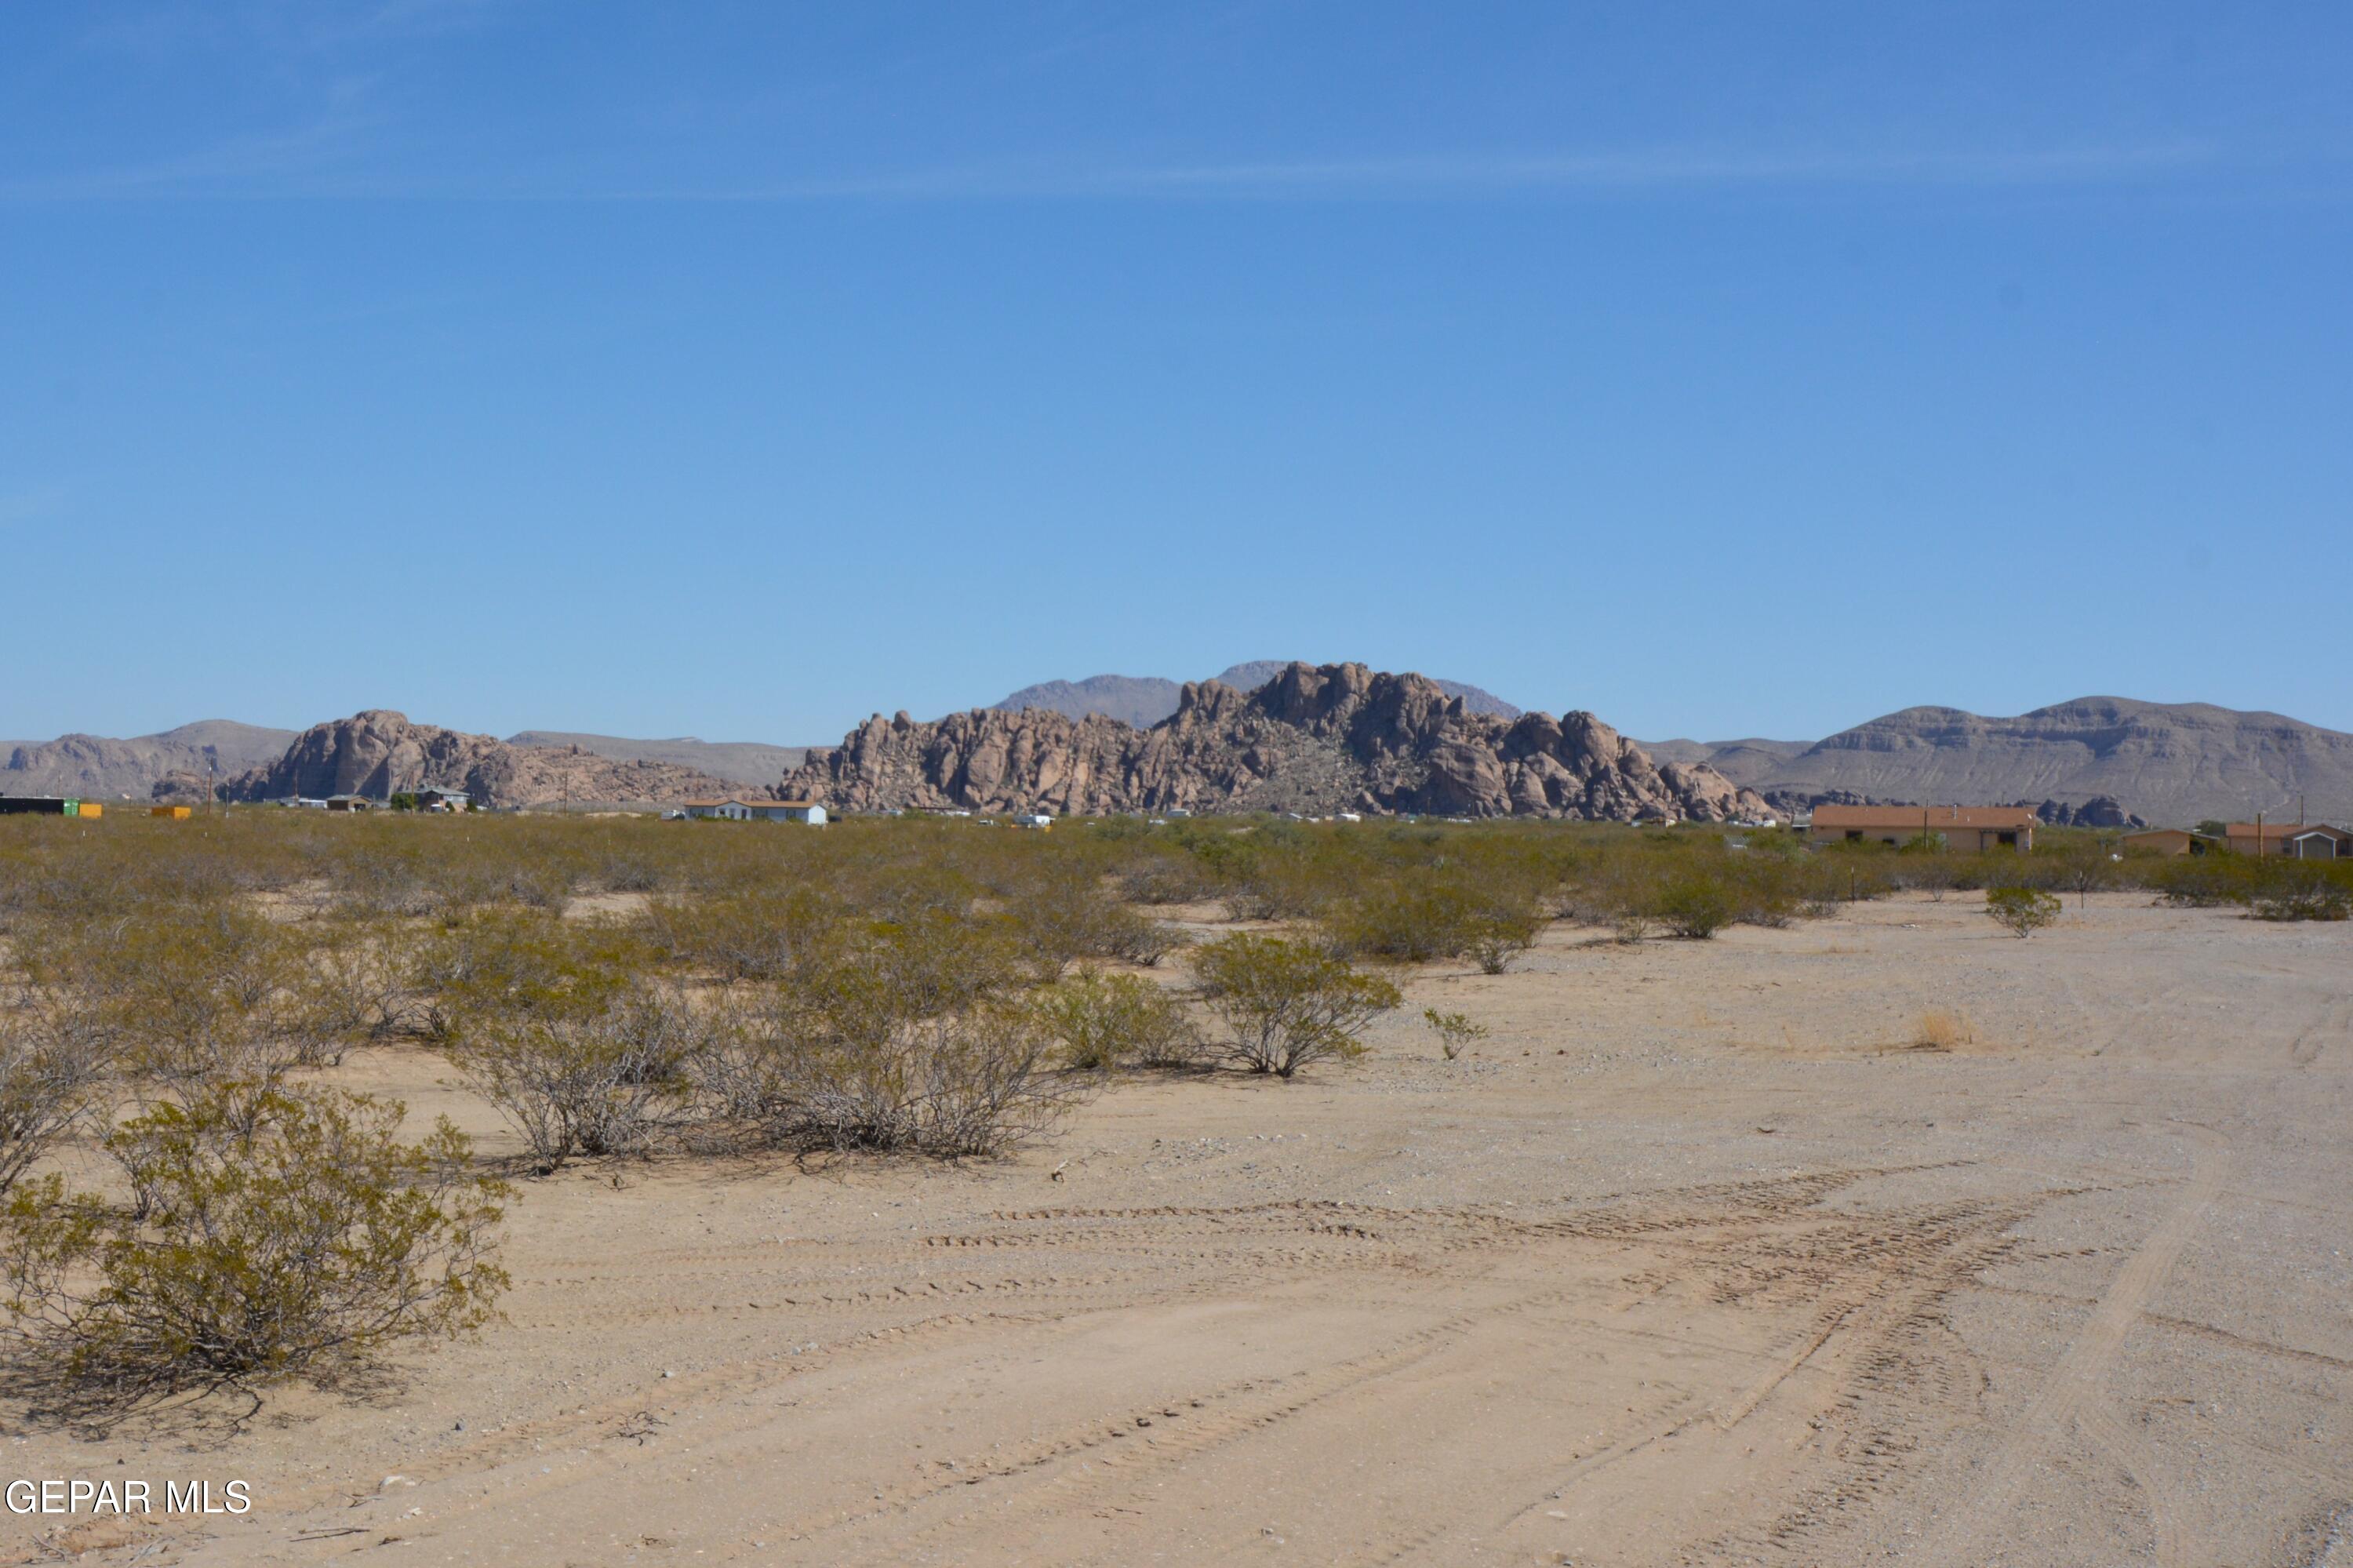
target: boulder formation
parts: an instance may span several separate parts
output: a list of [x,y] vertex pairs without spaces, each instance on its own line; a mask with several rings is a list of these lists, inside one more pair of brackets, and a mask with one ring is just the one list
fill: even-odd
[[1248,694],[1215,680],[1184,684],[1175,715],[1142,730],[1097,714],[1076,718],[1052,710],[975,710],[927,724],[878,715],[783,779],[781,794],[813,798],[841,810],[954,809],[1089,813],[1181,809],[1202,811],[1375,810],[1479,817],[1524,816],[1628,821],[1648,812],[1716,821],[1765,812],[1765,801],[1701,764],[1660,765],[1591,714],[1483,715],[1421,675],[1377,673],[1356,662],[1316,666],[1296,662]]
[[[478,804],[504,808],[558,804],[632,806],[671,803],[688,798],[729,795],[756,799],[767,795],[673,763],[608,758],[577,747],[514,746],[495,737],[415,723],[394,710],[367,710],[350,717],[316,725],[301,733],[275,762],[249,770],[228,783],[224,792],[233,800],[260,800],[351,793],[377,798],[432,787],[464,789]],[[168,777],[155,787],[159,796],[181,782]]]

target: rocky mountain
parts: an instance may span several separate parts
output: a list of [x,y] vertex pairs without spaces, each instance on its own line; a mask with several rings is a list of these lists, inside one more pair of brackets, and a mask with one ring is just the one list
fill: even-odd
[[[255,800],[352,793],[378,797],[430,786],[464,788],[479,804],[496,806],[600,805],[643,807],[719,794],[765,794],[675,763],[640,760],[619,761],[571,747],[518,746],[489,736],[414,723],[396,711],[368,710],[344,719],[320,724],[298,735],[275,761],[240,775],[225,790],[230,800]],[[154,788],[159,796],[173,792],[179,780],[167,778]]]
[[217,719],[200,721],[155,734],[125,739],[71,733],[50,741],[0,744],[0,795],[71,795],[107,799],[146,798],[157,779],[174,771],[206,777],[215,758],[225,779],[277,756],[294,738],[294,732]]
[[[1028,708],[1050,709],[1078,719],[1095,713],[1140,728],[1149,727],[1176,713],[1182,688],[1180,683],[1165,678],[1102,674],[1073,682],[1057,680],[1027,686],[991,705],[999,711],[1018,712]],[[1431,683],[1447,695],[1462,698],[1469,713],[1516,719],[1523,710],[1473,685],[1436,678]],[[1245,694],[1253,693],[1280,675],[1292,661],[1255,661],[1234,664],[1211,679]]]
[[929,723],[877,715],[785,779],[779,791],[845,809],[953,808],[1088,812],[1165,810],[1330,811],[1356,809],[1482,816],[1512,815],[1630,820],[1648,810],[1715,821],[1766,810],[1764,801],[1701,765],[1659,764],[1590,714],[1482,715],[1421,675],[1377,673],[1359,664],[1292,664],[1251,693],[1213,681],[1184,684],[1175,714],[1145,729],[1098,715],[1075,717],[1045,708],[975,710]]
[[641,761],[674,765],[740,785],[767,786],[784,772],[801,766],[808,748],[752,742],[713,743],[692,737],[639,739],[584,733],[535,730],[524,730],[506,738],[511,746],[578,751],[617,761]]
[[2055,811],[2085,809],[2104,797],[2122,814],[2183,825],[2209,817],[2245,821],[2260,809],[2275,819],[2299,806],[2315,821],[2353,821],[2353,736],[2273,713],[2094,695],[2012,717],[1989,717],[1946,707],[1915,707],[1891,714],[1810,745],[1750,740],[1673,750],[1784,803],[1843,791],[1878,800],[1905,803],[2051,802]]

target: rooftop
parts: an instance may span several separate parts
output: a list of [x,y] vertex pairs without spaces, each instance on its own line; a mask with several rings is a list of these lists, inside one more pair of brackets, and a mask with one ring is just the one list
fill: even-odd
[[2033,807],[1974,806],[1936,806],[1885,807],[1824,805],[1814,808],[1811,820],[1815,828],[1928,831],[1955,828],[2010,831],[2032,827],[2039,822]]

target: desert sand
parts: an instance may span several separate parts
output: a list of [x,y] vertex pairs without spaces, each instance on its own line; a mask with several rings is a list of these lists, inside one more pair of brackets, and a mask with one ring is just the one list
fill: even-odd
[[[1425,967],[1362,1061],[1285,1084],[1237,1075],[1120,1081],[1081,1110],[1061,1137],[1003,1163],[660,1160],[526,1181],[509,1218],[507,1321],[473,1342],[422,1349],[367,1390],[278,1393],[244,1428],[41,1432],[6,1410],[8,1475],[245,1479],[250,1514],[118,1522],[0,1518],[0,1559],[185,1563],[812,1564],[1498,1563],[2338,1564],[2353,1554],[2353,931],[2161,907],[2099,895],[2030,942],[2001,935],[1969,897],[1888,899],[1789,928],[1625,948],[1562,926],[1503,977]],[[515,1141],[427,1051],[363,1052],[335,1076],[454,1117],[495,1153]],[[1452,1062],[1419,1021],[1424,1005],[1465,1011],[1493,1033]],[[1924,1012],[1966,1018],[1949,1050],[1915,1048]]]

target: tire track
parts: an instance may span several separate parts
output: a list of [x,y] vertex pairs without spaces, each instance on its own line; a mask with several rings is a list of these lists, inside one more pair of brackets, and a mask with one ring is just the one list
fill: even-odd
[[2190,1179],[2175,1205],[2117,1275],[2087,1321],[1968,1489],[1969,1503],[1945,1515],[1907,1557],[1914,1562],[1973,1568],[1989,1559],[2031,1467],[2045,1457],[2054,1441],[2104,1397],[2101,1390],[2123,1343],[2138,1321],[2149,1298],[2172,1270],[2224,1182],[2230,1165],[2227,1141],[2208,1128],[2185,1126],[2184,1131],[2198,1146]]

